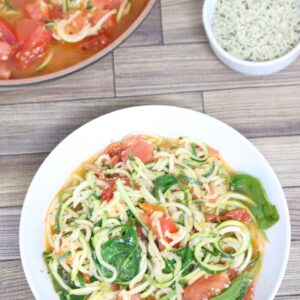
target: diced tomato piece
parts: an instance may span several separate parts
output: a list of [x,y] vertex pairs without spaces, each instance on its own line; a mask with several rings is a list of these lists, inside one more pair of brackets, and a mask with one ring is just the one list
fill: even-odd
[[101,200],[104,201],[108,202],[111,201],[112,197],[113,199],[115,188],[113,188],[110,186],[108,187],[106,187],[102,192],[101,196]]
[[209,146],[208,147],[208,155],[213,158],[218,158],[220,154],[219,151]]
[[42,27],[38,27],[22,45],[16,55],[16,59],[17,65],[21,68],[25,68],[29,65],[34,62],[41,57],[42,57],[47,50],[49,44],[51,40],[51,32]]
[[21,9],[24,5],[24,4],[29,1],[25,0],[9,0],[9,2],[10,6],[11,6],[16,10]]
[[87,17],[86,16],[82,11],[79,11],[79,13],[73,21],[66,26],[66,32],[69,34],[75,34],[79,32],[87,25],[88,21]]
[[24,43],[37,28],[42,26],[42,24],[40,21],[34,20],[27,18],[23,18],[16,22],[16,32],[19,43],[22,44]]
[[139,136],[130,136],[125,138],[122,142],[122,144],[125,149],[122,153],[122,160],[125,161],[127,160],[129,156],[137,157],[142,160],[143,163],[147,163],[153,160],[153,146],[146,141],[143,137]]
[[146,202],[144,203],[139,204],[139,207],[146,213],[151,216],[152,213],[156,211],[160,211],[161,212],[165,215],[164,208],[158,205],[154,205]]
[[5,80],[9,79],[11,76],[11,70],[7,62],[0,61],[0,79]]
[[120,6],[123,1],[126,1],[124,0],[93,0],[93,6],[97,8],[98,9],[109,9],[107,10],[115,9],[119,9]]
[[253,300],[254,298],[254,288],[253,283],[250,283],[247,289],[247,291],[244,297],[243,296],[243,300]]
[[123,148],[122,144],[118,143],[113,143],[111,144],[106,148],[105,153],[109,155],[111,158],[115,156],[121,155],[121,154],[123,150]]
[[[169,237],[165,236],[165,234],[167,231],[171,233],[176,233],[178,230],[176,224],[169,218],[168,218],[163,217],[159,219],[161,229],[163,237],[162,237],[165,241],[169,243],[172,241]],[[156,226],[153,226],[155,225],[151,223],[151,229],[156,235],[158,239],[159,248],[162,252],[163,251],[165,250],[165,246],[159,241],[160,237],[159,238],[158,232]]]
[[235,269],[231,268],[230,267],[227,271],[229,277],[232,282],[239,274],[239,272]]
[[243,208],[238,208],[240,209],[234,209],[236,210],[229,211],[222,216],[221,217],[222,220],[235,220],[243,222],[246,222],[244,223],[251,221],[251,216],[247,210]]
[[142,213],[138,216],[140,216],[140,218],[144,225],[150,228],[151,226],[151,219],[149,215],[145,213]]
[[11,55],[13,51],[13,46],[12,46],[6,42],[4,42],[0,41],[0,61],[7,61]]
[[52,5],[49,9],[49,19],[61,19],[63,15],[62,7],[58,5]]
[[215,222],[220,220],[220,216],[219,216],[215,214],[205,213],[207,214],[204,214],[205,219],[207,220],[205,221],[211,222]]
[[49,17],[49,11],[47,7],[46,6],[42,8],[41,7],[38,2],[34,3],[29,3],[25,4],[24,9],[27,15],[32,19],[40,21],[46,21]]
[[3,41],[11,45],[15,45],[17,42],[16,36],[15,35],[12,29],[5,23],[0,19],[0,41]]
[[81,50],[86,51],[95,51],[103,48],[109,44],[110,44],[112,40],[108,35],[106,32],[100,31],[97,35],[88,37],[86,38],[78,44],[78,46]]
[[183,296],[183,300],[206,300],[219,294],[227,287],[229,286],[230,282],[229,276],[228,276],[227,272],[222,272],[224,273],[220,273],[208,276],[203,276],[201,277],[196,281],[192,284],[187,286],[184,290]]

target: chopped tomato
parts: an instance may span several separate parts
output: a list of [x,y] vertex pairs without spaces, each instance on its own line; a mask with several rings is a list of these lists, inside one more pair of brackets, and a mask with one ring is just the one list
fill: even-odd
[[116,284],[112,284],[111,286],[111,290],[113,291],[117,291],[120,290],[120,285]]
[[231,268],[230,267],[227,271],[229,277],[232,282],[239,274],[239,272],[235,269]]
[[123,148],[122,144],[118,143],[113,143],[111,144],[106,148],[105,153],[109,155],[111,158],[115,156],[121,155],[121,154],[123,150]]
[[16,32],[19,43],[22,44],[24,43],[37,28],[42,26],[42,24],[40,21],[34,20],[27,18],[23,18],[25,19],[20,19],[16,24]]
[[247,289],[247,291],[244,297],[243,296],[243,300],[253,300],[254,298],[254,288],[253,283],[250,283]]
[[119,9],[120,6],[123,1],[126,1],[124,0],[93,0],[93,6],[99,9],[109,9],[107,10],[115,9]]
[[243,208],[238,208],[240,209],[234,209],[236,210],[229,211],[222,216],[221,217],[222,220],[235,220],[243,222],[246,222],[244,223],[251,221],[251,216],[247,210]]
[[211,222],[215,222],[220,220],[220,216],[219,216],[215,214],[206,213],[205,215],[204,213],[204,216],[206,220],[206,221]]
[[24,9],[27,15],[32,19],[40,21],[46,21],[49,17],[49,11],[47,6],[42,7],[38,4],[40,3],[27,3],[26,5],[25,3]]
[[102,201],[110,202],[114,195],[115,188],[110,186],[108,187],[107,187],[102,191],[101,198]]
[[0,19],[0,41],[3,41],[11,45],[15,45],[17,42],[17,41],[16,37],[14,33],[10,27]]
[[125,161],[127,160],[129,156],[137,157],[142,160],[143,163],[147,163],[153,160],[153,146],[146,141],[142,136],[130,136],[125,138],[122,142],[122,144],[125,149],[122,153],[122,160]]
[[61,6],[57,5],[52,5],[49,9],[49,18],[52,19],[58,19],[62,18],[63,14]]
[[49,44],[51,40],[51,32],[42,27],[38,27],[21,46],[19,50],[16,55],[16,59],[17,65],[21,68],[25,68],[32,63],[44,55],[47,50]]
[[156,211],[160,211],[161,212],[165,215],[164,208],[158,205],[154,205],[149,203],[144,202],[146,203],[143,203],[139,204],[139,207],[146,213],[151,216],[152,213]]
[[224,273],[214,274],[209,276],[205,276],[207,275],[201,277],[196,281],[192,284],[187,286],[184,290],[183,296],[183,300],[206,300],[219,294],[230,284],[230,280],[228,275],[227,272],[222,272]]
[[220,154],[219,151],[209,146],[208,147],[208,153],[210,157],[214,158],[218,158]]
[[11,6],[16,10],[20,9],[24,6],[24,2],[25,4],[26,0],[9,0],[9,2],[10,6]]
[[150,228],[151,226],[151,220],[149,215],[145,213],[141,213],[139,216],[144,225]]
[[[161,229],[163,237],[162,237],[165,241],[169,243],[173,240],[168,237],[164,235],[167,231],[170,233],[176,233],[178,230],[176,224],[169,218],[168,218],[163,217],[159,219]],[[156,234],[157,238],[160,239],[156,226],[153,226],[155,225],[151,223],[151,227],[152,231]],[[165,250],[165,246],[158,240],[159,248],[162,252],[163,251]]]
[[112,40],[111,39],[107,34],[108,33],[101,31],[103,32],[99,32],[97,35],[88,37],[86,38],[78,44],[78,46],[81,50],[86,51],[95,51],[100,49],[106,46],[111,43]]
[[6,80],[10,78],[11,76],[11,70],[7,62],[0,61],[0,79]]
[[13,51],[13,46],[12,46],[6,42],[0,41],[0,61],[8,61],[9,58]]

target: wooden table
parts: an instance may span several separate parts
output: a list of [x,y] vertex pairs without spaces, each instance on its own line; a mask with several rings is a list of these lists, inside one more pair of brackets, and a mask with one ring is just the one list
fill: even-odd
[[300,59],[286,70],[276,75],[260,78],[243,76],[233,72],[220,63],[211,51],[206,39],[201,22],[202,0],[160,0],[139,29],[120,47],[100,61],[72,75],[46,83],[24,87],[0,89],[0,286],[0,299],[33,299],[24,276],[20,259],[18,240],[19,221],[23,200],[29,184],[36,170],[53,147],[72,131],[88,121],[105,113],[129,106],[149,104],[166,104],[186,107],[209,114],[231,125],[251,140],[267,158],[279,177],[287,197],[292,221],[292,236],[291,253],[287,272],[276,299],[300,299],[300,123]]

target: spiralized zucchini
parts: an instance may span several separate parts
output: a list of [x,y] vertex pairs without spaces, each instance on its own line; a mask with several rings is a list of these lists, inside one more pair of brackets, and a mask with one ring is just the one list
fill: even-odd
[[[251,268],[252,262],[263,248],[255,218],[250,209],[256,206],[255,199],[230,190],[230,178],[232,174],[218,153],[202,142],[189,138],[180,138],[170,141],[160,137],[146,136],[143,138],[153,146],[152,161],[145,163],[139,156],[131,156],[112,165],[113,157],[105,153],[99,154],[93,163],[85,164],[86,171],[80,174],[74,173],[66,185],[50,205],[46,220],[48,251],[44,256],[53,280],[62,299],[70,299],[71,295],[80,295],[85,299],[130,299],[134,294],[144,298],[151,296],[155,299],[182,299],[185,287],[192,284],[202,277],[224,272],[233,269],[237,272],[244,272]],[[230,216],[235,212],[244,212],[243,217],[235,218]],[[105,195],[109,190],[113,193],[110,200]]]

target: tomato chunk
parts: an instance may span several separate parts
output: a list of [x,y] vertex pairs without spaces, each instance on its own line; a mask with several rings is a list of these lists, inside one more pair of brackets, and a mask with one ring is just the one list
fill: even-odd
[[229,211],[222,216],[222,220],[235,220],[243,222],[246,222],[244,223],[251,221],[251,216],[247,210],[243,208],[238,208],[240,209],[234,209],[236,210]]
[[5,23],[0,19],[0,41],[3,41],[11,45],[15,45],[17,42],[16,36],[15,35],[11,28]]
[[158,211],[162,212],[165,216],[164,209],[164,208],[158,205],[154,205],[146,202],[144,203],[139,204],[139,207],[144,210],[143,211],[149,215],[151,215],[153,212]]
[[49,11],[47,6],[44,6],[43,8],[37,3],[27,3],[26,5],[25,3],[24,9],[28,16],[32,19],[40,21],[46,21],[49,17]]
[[102,191],[101,198],[102,201],[110,202],[112,199],[114,195],[115,188],[110,186],[108,187],[107,187]]
[[51,40],[51,32],[42,27],[38,27],[21,46],[19,50],[16,55],[16,61],[18,66],[23,69],[43,56],[47,50],[49,44]]
[[124,139],[122,143],[125,149],[122,153],[122,160],[125,161],[127,160],[129,156],[138,157],[143,163],[147,163],[153,160],[153,146],[146,141],[143,137],[139,136],[129,136]]
[[105,9],[109,10],[114,9],[119,9],[120,6],[124,0],[93,0],[93,6],[99,9]]
[[228,276],[227,272],[223,272],[223,273],[216,274],[208,276],[203,276],[201,277],[196,281],[192,284],[188,286],[184,289],[183,298],[183,300],[206,300],[219,294],[227,287],[229,286],[230,282],[229,276]]
[[37,28],[42,26],[42,24],[40,21],[34,20],[28,18],[24,18],[17,21],[16,26],[16,32],[19,43],[22,44],[24,43]]
[[13,47],[9,44],[6,42],[0,41],[0,61],[7,61],[11,55],[13,51]]
[[247,291],[244,297],[243,296],[243,300],[253,300],[254,298],[254,288],[253,283],[250,283],[247,289]]

